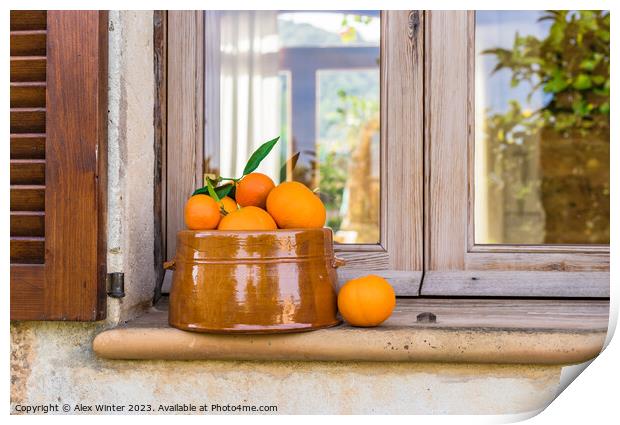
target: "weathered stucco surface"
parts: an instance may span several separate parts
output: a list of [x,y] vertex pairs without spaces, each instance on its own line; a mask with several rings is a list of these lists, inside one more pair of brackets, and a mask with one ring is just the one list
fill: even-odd
[[108,124],[108,160],[109,164],[108,209],[108,271],[125,273],[125,299],[108,299],[108,323],[114,323],[130,319],[148,307],[153,297],[155,280],[153,203],[154,155],[153,142],[154,138],[153,119],[154,91],[153,40],[153,11],[110,11],[109,16],[109,67],[108,90],[109,105]]
[[96,358],[91,348],[92,341],[102,324],[49,323],[23,323],[12,327],[12,368],[14,379],[12,389],[12,405],[60,403],[93,405],[99,403],[147,403],[157,409],[159,405],[173,403],[276,405],[279,413],[450,413],[493,414],[525,412],[543,408],[554,398],[559,382],[561,366],[480,365],[422,363],[250,362],[220,361],[114,361]]
[[11,405],[62,403],[91,405],[97,403],[150,403],[156,409],[159,404],[186,403],[276,405],[279,413],[507,413],[536,410],[546,405],[555,395],[561,371],[560,366],[521,366],[397,363],[181,361],[117,361],[98,359],[92,351],[92,340],[99,331],[137,315],[151,301],[155,279],[153,257],[153,126],[153,79],[152,12],[111,12],[109,26],[110,57],[109,94],[109,241],[108,266],[110,272],[125,272],[126,296],[123,300],[108,299],[108,320],[98,323],[22,322],[11,325]]

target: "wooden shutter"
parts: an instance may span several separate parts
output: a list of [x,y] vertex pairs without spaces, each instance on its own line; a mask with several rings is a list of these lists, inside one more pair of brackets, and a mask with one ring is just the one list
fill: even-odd
[[107,58],[107,13],[95,11],[11,11],[10,24],[10,129],[11,133],[10,148],[10,199],[11,320],[99,320],[105,317],[106,192]]

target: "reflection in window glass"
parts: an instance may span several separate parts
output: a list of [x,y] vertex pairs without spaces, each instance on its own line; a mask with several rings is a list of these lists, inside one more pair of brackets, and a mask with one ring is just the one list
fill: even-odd
[[318,106],[317,129],[318,185],[328,211],[328,226],[337,230],[336,234],[339,240],[345,242],[352,241],[375,242],[379,241],[379,141],[380,137],[379,118],[379,73],[377,69],[355,71],[341,70],[318,72]]
[[476,13],[475,90],[476,123],[475,138],[475,242],[485,244],[609,244],[609,86],[610,45],[609,40],[609,11],[480,11]]
[[[380,19],[378,11],[352,11],[348,13],[325,11],[300,12],[254,11],[208,11],[205,16],[206,79],[205,124],[205,170],[228,177],[241,175],[245,162],[253,150],[265,141],[279,134],[281,139],[276,148],[257,170],[268,175],[277,183],[287,180],[298,180],[319,193],[328,210],[327,226],[333,228],[336,241],[344,243],[379,243],[379,138],[379,57]],[[219,131],[213,131],[214,123],[209,120],[219,114]]]

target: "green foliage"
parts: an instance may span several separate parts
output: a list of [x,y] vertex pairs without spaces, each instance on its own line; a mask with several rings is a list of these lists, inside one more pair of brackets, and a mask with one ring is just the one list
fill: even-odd
[[[360,70],[332,71],[320,72],[318,82],[319,86],[318,131],[318,137],[322,140],[346,140],[351,126],[356,126],[363,117],[358,117],[359,113],[364,116],[368,116],[371,109],[378,110],[379,104],[379,68],[375,70]],[[345,118],[350,118],[353,122],[342,122]],[[356,110],[346,111],[351,107]]]
[[[244,169],[243,176],[238,178],[232,178],[219,176],[211,178],[208,178],[205,186],[195,190],[192,195],[203,194],[207,194],[219,202],[222,197],[229,196],[234,197],[234,185],[232,182],[238,182],[244,176],[251,173],[256,170],[262,161],[269,154],[280,138],[279,136],[262,144],[251,156],[248,160]],[[221,181],[233,181],[228,183],[220,185]]]
[[[217,180],[208,179],[208,184],[205,186],[194,191],[192,195],[205,194],[210,196],[217,200],[221,200],[220,199],[230,195],[232,190],[234,187],[232,183],[228,183],[220,186],[215,187],[219,181]],[[209,188],[209,184],[216,195],[214,197]]]
[[348,158],[346,155],[337,153],[332,151],[326,154],[319,165],[319,173],[321,178],[320,183],[320,188],[321,196],[328,210],[339,210],[342,203],[344,189],[346,184],[348,167]]
[[334,232],[339,230],[342,224],[343,219],[342,216],[335,216],[327,219],[327,227],[331,228]]
[[321,159],[319,163],[320,185],[321,196],[328,210],[339,214],[328,217],[328,225],[335,231],[339,230],[343,220],[339,212],[343,202],[343,196],[349,176],[352,154],[360,142],[360,137],[364,127],[370,122],[377,119],[379,112],[379,105],[378,96],[350,94],[342,87],[336,90],[337,102],[333,111],[326,116],[332,122],[333,128],[339,135],[338,143],[333,143],[328,147],[320,145],[319,155]]
[[[489,165],[488,184],[496,194],[501,191],[505,208],[504,217],[511,231],[521,232],[522,243],[526,243],[539,232],[539,218],[530,218],[533,206],[539,203],[544,211],[544,243],[609,243],[609,124],[610,50],[609,38],[610,18],[608,11],[547,11],[539,20],[551,22],[548,33],[542,38],[516,35],[511,49],[496,48],[485,50],[483,54],[493,55],[497,61],[494,71],[507,70],[511,73],[511,87],[529,86],[528,102],[534,94],[544,93],[543,104],[538,110],[530,111],[516,101],[511,102],[506,113],[487,113],[485,125]],[[530,217],[523,208],[530,208]]]
[[[339,214],[347,181],[351,152],[359,141],[359,133],[361,129],[369,120],[377,117],[379,112],[379,69],[359,71],[349,70],[345,72],[325,72],[319,79],[320,90],[319,105],[319,139],[330,143],[319,143],[318,162],[320,181],[320,195],[328,210],[336,214],[328,219],[328,226],[337,231],[340,227],[343,218]],[[298,166],[295,174],[303,172]]]
[[379,111],[379,105],[378,96],[359,96],[348,94],[346,90],[342,89],[336,91],[341,105],[335,110],[340,119],[340,122],[359,128],[364,123],[376,116]]
[[527,83],[531,86],[530,97],[541,88],[550,98],[544,107],[527,117],[520,117],[519,122],[541,120],[545,126],[560,132],[578,132],[582,137],[594,133],[603,134],[609,131],[610,43],[610,15],[608,11],[547,11],[540,19],[552,21],[548,35],[544,38],[540,39],[530,35],[524,36],[516,35],[512,49],[489,49],[482,53],[495,55],[497,62],[494,72],[505,68],[511,71],[511,85],[514,87],[522,83]]
[[350,19],[357,24],[368,25],[373,21],[373,16],[351,15],[344,15],[341,23],[341,27],[340,38],[343,43],[349,43],[357,41],[364,41],[360,34],[352,24],[350,24]]
[[216,192],[210,180],[208,178],[207,183],[207,190],[209,194],[209,196],[216,200],[218,202],[220,202],[220,198]]

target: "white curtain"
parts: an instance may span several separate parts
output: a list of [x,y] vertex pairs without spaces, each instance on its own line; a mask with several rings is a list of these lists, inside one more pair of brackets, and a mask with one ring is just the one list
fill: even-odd
[[[277,15],[277,11],[220,11],[220,91],[219,95],[220,119],[220,174],[225,177],[237,177],[242,174],[246,161],[255,149],[263,143],[279,135],[280,131],[280,96],[278,70],[279,66]],[[278,144],[257,170],[270,176],[277,184],[279,177],[280,161]]]

